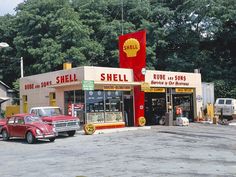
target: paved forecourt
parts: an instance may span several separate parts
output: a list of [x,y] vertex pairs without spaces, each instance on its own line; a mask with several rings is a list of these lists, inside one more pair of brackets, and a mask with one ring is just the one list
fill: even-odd
[[59,136],[53,144],[48,141],[40,141],[32,145],[27,144],[24,140],[11,140],[5,143],[0,137],[0,150],[1,154],[0,169],[1,177],[15,177],[13,176],[36,177],[42,176],[49,177],[74,177],[78,176],[93,177],[132,177],[179,176],[183,177],[196,176],[213,176],[236,176],[236,126],[230,126],[214,125],[193,123],[189,127],[168,126],[156,126],[140,128],[126,128],[121,131],[115,130],[109,130],[99,131],[92,135],[84,135],[80,131],[73,137]]

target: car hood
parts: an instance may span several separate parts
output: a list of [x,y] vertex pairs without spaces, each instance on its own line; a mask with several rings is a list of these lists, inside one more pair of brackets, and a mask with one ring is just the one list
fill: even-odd
[[42,122],[31,122],[33,123],[29,123],[28,126],[32,126],[39,129],[43,132],[45,133],[48,132],[52,132],[53,131],[53,127],[52,126]]
[[63,115],[59,115],[57,116],[43,117],[41,117],[42,120],[47,122],[60,121],[67,121],[76,120],[80,120],[76,117],[74,117]]

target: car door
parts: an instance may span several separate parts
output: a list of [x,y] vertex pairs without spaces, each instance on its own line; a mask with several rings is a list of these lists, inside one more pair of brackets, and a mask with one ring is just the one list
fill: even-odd
[[15,116],[15,120],[12,132],[13,132],[13,136],[18,137],[24,137],[25,135],[26,130],[26,126],[24,121],[24,117],[17,116],[16,118]]
[[225,104],[224,111],[224,115],[226,115],[231,116],[233,112],[233,105],[232,107],[233,103],[233,100],[231,99],[226,99]]
[[15,117],[10,117],[12,118],[9,118],[7,123],[8,131],[8,132],[10,136],[14,136],[13,133],[14,135],[13,130],[14,125]]

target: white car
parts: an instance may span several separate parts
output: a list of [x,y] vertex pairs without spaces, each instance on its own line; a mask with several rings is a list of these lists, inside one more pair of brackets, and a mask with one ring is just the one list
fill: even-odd
[[221,116],[221,113],[223,117],[229,120],[236,119],[236,99],[230,98],[217,98],[217,99],[214,106],[215,112],[214,110],[215,114],[216,115]]

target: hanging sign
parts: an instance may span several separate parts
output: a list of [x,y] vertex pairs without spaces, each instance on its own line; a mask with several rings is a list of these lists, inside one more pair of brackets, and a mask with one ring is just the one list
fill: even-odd
[[120,86],[116,85],[118,86],[114,85],[104,85],[103,88],[103,90],[117,90],[126,91],[130,91],[131,90],[131,86],[122,86],[118,85]]
[[147,92],[152,92],[165,93],[166,89],[165,91],[165,88],[148,88],[142,91]]
[[94,90],[94,81],[92,80],[82,80],[82,90]]
[[177,88],[175,89],[176,93],[193,93],[193,89],[189,88]]
[[150,84],[146,82],[142,82],[141,85],[141,91],[146,91],[144,90],[150,89]]

